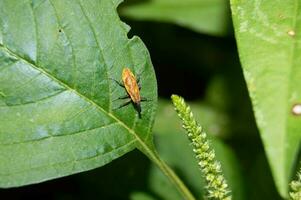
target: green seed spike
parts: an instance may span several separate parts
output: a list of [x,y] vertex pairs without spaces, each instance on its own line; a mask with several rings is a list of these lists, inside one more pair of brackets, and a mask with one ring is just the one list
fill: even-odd
[[297,180],[293,180],[290,184],[291,192],[290,191],[290,196],[292,200],[300,200],[301,198],[301,168],[297,175]]
[[215,153],[210,146],[207,138],[207,134],[203,131],[202,127],[198,124],[194,118],[192,113],[190,107],[186,105],[184,99],[181,97],[176,95],[172,95],[171,98],[175,107],[175,109],[181,119],[183,123],[183,127],[186,131],[189,139],[192,143],[194,152],[198,161],[198,164],[203,174],[207,184],[206,188],[208,192],[208,199],[228,200],[232,199],[229,189],[221,169],[221,165],[216,159]]

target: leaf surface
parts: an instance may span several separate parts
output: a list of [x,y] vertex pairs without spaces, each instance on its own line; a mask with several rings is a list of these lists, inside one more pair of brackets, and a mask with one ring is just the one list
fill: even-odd
[[[129,29],[119,18],[116,9],[120,1],[116,0],[14,0],[0,0],[0,178],[0,187],[21,186],[92,169],[106,164],[137,147],[145,153],[152,151],[152,137],[151,132],[156,106],[157,91],[155,76],[148,52],[138,37],[127,39],[127,33]],[[124,101],[115,99],[126,94],[125,90],[111,79],[121,80],[121,70],[126,66],[130,68],[136,75],[141,73],[141,95],[151,101],[142,103],[142,118],[139,119],[137,112],[132,105],[117,109]]]
[[232,0],[231,4],[237,43],[245,78],[247,83],[253,106],[257,123],[273,175],[278,189],[283,197],[287,196],[288,183],[290,178],[299,146],[301,137],[301,118],[300,114],[294,114],[295,105],[301,103],[301,70],[300,66],[301,62],[300,56],[301,50],[300,40],[301,32],[301,1],[297,0],[279,1],[266,1],[258,0],[252,1],[236,0]]

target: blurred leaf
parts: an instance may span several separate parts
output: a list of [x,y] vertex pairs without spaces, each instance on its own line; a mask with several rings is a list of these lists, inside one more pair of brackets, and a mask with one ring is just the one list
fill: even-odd
[[132,4],[124,7],[120,12],[125,16],[140,20],[151,20],[163,22],[167,22],[174,23],[181,26],[186,27],[198,32],[203,33],[221,36],[226,34],[229,17],[228,16],[228,1],[224,0],[158,0],[149,0],[151,1],[140,2],[136,4]]
[[130,199],[133,200],[155,200],[155,198],[154,198],[148,194],[141,192],[133,192],[131,195]]
[[[151,131],[156,107],[157,91],[155,77],[149,55],[145,47],[138,37],[128,40],[127,35],[128,28],[119,20],[116,10],[120,0],[109,0],[105,1],[97,0],[77,0],[73,1],[63,0],[38,1],[16,0],[0,0],[0,173],[0,187],[10,187],[39,182],[95,168],[106,164],[137,147],[144,152],[149,152],[153,151]],[[132,105],[116,110],[122,102],[112,100],[126,94],[125,90],[109,78],[120,80],[123,66],[128,66],[136,73],[144,71],[141,78],[142,89],[141,94],[152,101],[142,103],[142,119],[139,119],[136,111]]]
[[256,156],[252,163],[251,170],[247,173],[249,173],[248,190],[252,191],[249,195],[249,199],[264,200],[272,199],[273,200],[280,200],[282,199],[278,193],[275,186],[272,175],[270,174],[269,167],[264,152],[263,152]]
[[300,6],[298,6],[298,1],[291,0],[285,1],[254,1],[232,0],[232,12],[239,51],[245,77],[253,105],[254,112],[268,158],[277,187],[283,197],[287,197],[288,184],[299,147],[301,136],[301,116],[293,113],[294,106],[301,103],[301,92],[300,87],[301,69],[300,67],[301,61],[298,56],[301,52],[300,39],[301,25],[300,16]]
[[[158,198],[156,199],[165,200],[170,200],[168,199],[175,200],[182,200],[183,198],[179,192],[173,187],[165,176],[155,165],[151,165],[151,167],[149,173],[149,180],[148,178],[149,186],[149,190],[151,190],[153,194],[154,192]],[[179,173],[179,171],[175,171],[178,173]]]
[[[217,110],[214,108],[202,102],[189,102],[189,106],[190,106],[197,120],[200,120],[201,124],[208,133],[212,135],[221,136],[227,135],[229,131],[229,120],[227,116],[221,109]],[[171,130],[179,132],[183,132],[183,130],[180,122],[179,124],[179,119],[175,112],[172,104],[168,101],[161,99],[159,103],[159,108],[157,112],[156,122],[154,126],[154,131],[161,133],[167,133]]]
[[[181,123],[176,114],[171,103],[168,104],[163,101],[159,101],[159,106],[157,118],[154,128],[156,142],[159,153],[167,163],[169,163],[183,179],[196,195],[196,197],[200,198],[204,195],[203,186],[203,178],[201,172],[198,168],[198,166],[187,137],[181,127],[180,128]],[[233,192],[233,199],[244,199],[244,188],[239,166],[235,157],[231,149],[219,141],[212,137],[210,140],[216,152],[218,160],[220,161],[226,178]],[[181,196],[177,195],[175,189],[170,186],[170,184],[160,171],[155,166],[151,168],[150,183],[151,189],[163,199],[181,199]],[[204,110],[201,108],[196,109],[198,105],[190,106],[195,114],[196,119],[201,123],[206,120],[206,116],[200,118],[200,115],[194,110]],[[168,129],[160,128],[162,120],[169,123],[165,125]],[[215,121],[219,121],[217,117]]]
[[231,100],[231,94],[228,89],[228,86],[229,84],[224,76],[216,76],[212,78],[206,90],[206,100],[216,108],[217,108],[220,110],[226,110],[232,107]]
[[[258,132],[256,124],[254,117],[251,104],[243,77],[243,75],[236,73],[232,70],[228,74],[222,75],[218,75],[212,78],[206,90],[205,100],[207,105],[211,107],[219,113],[225,113],[228,119],[227,130],[226,135],[228,139],[232,136],[236,138],[243,138],[247,136],[248,138],[256,136],[257,138]],[[229,68],[225,69],[229,71]]]

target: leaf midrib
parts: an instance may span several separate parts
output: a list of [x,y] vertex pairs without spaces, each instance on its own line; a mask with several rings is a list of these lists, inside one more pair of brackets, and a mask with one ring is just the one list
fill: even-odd
[[42,68],[38,66],[30,61],[14,52],[5,46],[0,44],[0,48],[7,53],[16,58],[26,63],[35,69],[39,71],[54,81],[63,86],[67,90],[72,91],[77,95],[87,102],[91,104],[97,108],[99,110],[118,123],[123,127],[136,138],[137,142],[141,145],[146,154],[150,156],[151,158],[156,160],[156,156],[152,150],[149,147],[138,135],[135,131],[129,127],[122,121],[117,117],[112,114],[113,113],[108,112],[95,102],[79,92],[71,87],[67,84],[62,81],[46,71]]
[[[73,136],[86,132],[88,132],[99,129],[103,129],[108,127],[113,126],[117,124],[117,122],[113,122],[113,123],[106,124],[101,126],[97,126],[92,128],[81,130],[75,132],[67,133],[69,134],[55,135],[51,135],[40,138],[34,139],[26,140],[19,142],[1,143],[0,142],[1,147],[6,146],[17,145],[29,143],[34,142],[46,140],[50,138],[54,138],[63,137]],[[89,133],[85,133],[87,134]]]

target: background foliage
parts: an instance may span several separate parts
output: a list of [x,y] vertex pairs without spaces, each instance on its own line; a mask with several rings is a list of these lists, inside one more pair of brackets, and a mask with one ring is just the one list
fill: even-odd
[[[282,93],[300,91],[297,68],[299,61],[297,57],[291,57],[298,54],[298,27],[297,4],[292,0],[287,3],[276,1],[232,1],[233,18],[242,65],[240,63],[230,15],[230,2],[221,0],[207,1],[182,1],[162,0],[140,1],[128,0],[118,8],[122,20],[132,27],[128,36],[139,35],[149,51],[156,73],[158,84],[159,105],[153,132],[156,145],[160,154],[189,187],[197,198],[201,198],[204,192],[200,187],[201,174],[196,167],[191,149],[169,100],[171,93],[179,94],[189,101],[198,120],[212,137],[212,144],[216,149],[217,156],[223,164],[225,175],[233,191],[233,199],[281,199],[279,192],[285,197],[287,189],[286,183],[294,172],[294,158],[296,161],[297,144],[299,135],[296,131],[300,130],[297,126],[299,118],[294,119],[284,110],[289,99]],[[100,168],[87,172],[34,185],[0,191],[0,195],[16,199],[27,197],[57,199],[94,199],[98,198],[109,199],[131,199],[135,200],[164,199],[181,199],[180,195],[153,163],[148,160],[140,151],[135,150]],[[282,150],[294,140],[293,150],[280,154],[283,159],[278,163],[278,154],[270,153],[275,149]],[[272,129],[260,123],[262,112],[270,115]],[[278,133],[275,125],[284,127],[284,131]],[[293,29],[297,35],[292,35],[287,33]],[[252,102],[254,107],[256,120],[252,112]],[[290,125],[286,128],[284,124],[287,120]],[[292,129],[294,137],[288,137]],[[289,74],[295,74],[291,80]],[[283,88],[291,86],[289,91]],[[249,90],[253,103],[249,98]],[[260,133],[264,139],[262,144]],[[259,131],[255,121],[259,124]],[[243,72],[247,82],[245,83]],[[280,46],[276,43],[281,41]]]

